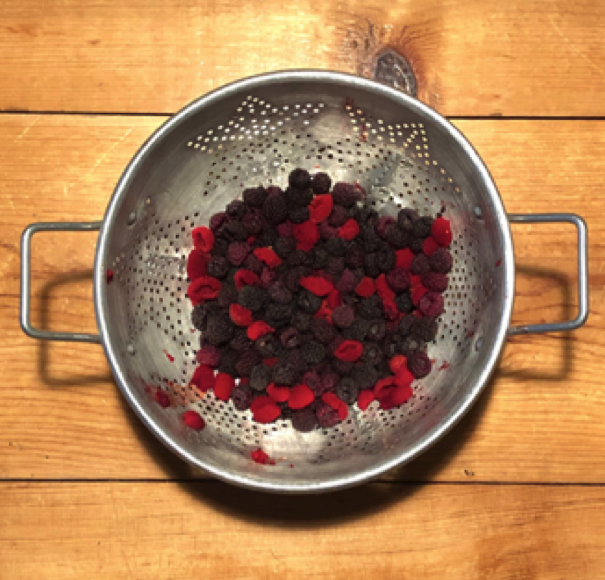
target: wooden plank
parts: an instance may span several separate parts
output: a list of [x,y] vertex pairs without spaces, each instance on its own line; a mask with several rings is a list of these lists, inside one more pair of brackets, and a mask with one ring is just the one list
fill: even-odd
[[[114,184],[131,155],[161,119],[153,118],[1,115],[0,121],[0,191],[0,238],[5,258],[0,264],[0,357],[5,378],[0,384],[0,478],[163,478],[192,476],[188,468],[157,444],[127,408],[110,376],[101,348],[91,345],[37,343],[23,335],[18,324],[19,268],[18,243],[20,232],[28,222],[43,220],[99,220]],[[605,438],[605,390],[601,370],[605,358],[604,317],[601,306],[605,296],[603,266],[605,254],[603,213],[605,122],[571,121],[469,121],[457,123],[482,153],[500,188],[509,212],[573,211],[585,216],[590,228],[590,278],[592,310],[588,325],[574,334],[515,338],[507,345],[498,372],[482,400],[457,429],[430,452],[392,478],[413,480],[456,481],[467,479],[495,481],[605,482],[605,458],[597,452]],[[60,234],[41,237],[34,245],[34,321],[58,329],[94,330],[90,272],[96,242],[92,234]],[[519,269],[515,322],[554,320],[572,312],[575,307],[575,247],[571,230],[548,226],[514,227]]]
[[175,580],[202,575],[207,579],[278,578],[288,580],[308,576],[328,580],[345,577],[354,580],[371,577],[383,580],[406,578],[440,579],[449,578],[508,580],[514,578],[550,580],[597,580],[605,578],[605,492],[603,488],[520,486],[425,485],[377,484],[333,495],[317,496],[272,496],[233,489],[217,483],[132,483],[5,483],[0,486],[0,576],[12,580],[82,578],[168,578]]
[[262,72],[292,68],[323,68],[362,74],[372,71],[374,56],[388,46],[397,49],[409,60],[418,78],[420,98],[446,115],[474,115],[593,116],[605,114],[605,39],[602,32],[605,21],[605,3],[592,1],[540,0],[501,2],[497,0],[399,0],[387,3],[380,0],[330,0],[319,5],[309,0],[291,5],[273,0],[258,6],[242,0],[168,1],[152,4],[135,0],[100,0],[83,7],[78,0],[28,0],[0,4],[0,67],[3,73],[0,89],[0,110],[75,111],[172,113],[200,95],[236,79]]

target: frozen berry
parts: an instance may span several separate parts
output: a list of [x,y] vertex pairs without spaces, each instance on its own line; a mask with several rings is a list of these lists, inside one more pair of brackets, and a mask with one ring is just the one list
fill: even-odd
[[321,307],[322,299],[314,294],[303,288],[300,293],[297,302],[299,308],[306,313],[311,314],[315,314],[319,309]]
[[381,216],[376,226],[376,230],[378,234],[381,238],[386,239],[386,228],[390,226],[396,222],[395,218],[391,216]]
[[443,313],[444,307],[444,301],[443,297],[440,293],[432,292],[426,292],[419,301],[418,308],[424,316],[437,317]]
[[326,350],[324,346],[320,343],[316,341],[312,340],[308,340],[303,343],[300,348],[301,353],[307,363],[311,365],[317,365],[325,358],[326,354]]
[[233,218],[226,223],[221,230],[221,235],[230,241],[236,241],[241,242],[245,241],[250,234],[249,233],[243,223]]
[[301,224],[309,219],[309,209],[306,207],[294,207],[289,210],[288,216],[292,223],[297,224]]
[[337,237],[332,237],[323,245],[327,252],[333,256],[339,257],[343,257],[346,253],[348,248],[348,244],[344,239]]
[[412,327],[411,332],[420,339],[426,342],[430,342],[435,339],[438,329],[438,324],[435,318],[426,316],[421,318],[416,318]]
[[379,373],[373,365],[366,363],[362,363],[355,367],[355,368],[351,375],[359,390],[373,387],[380,377]]
[[235,366],[237,371],[240,376],[249,376],[253,368],[261,363],[261,358],[257,351],[253,348],[251,348],[241,353],[241,357]]
[[272,303],[267,307],[264,319],[271,327],[278,328],[290,324],[294,310],[294,306],[292,303],[282,304]]
[[289,327],[284,330],[280,333],[280,341],[283,347],[287,349],[294,348],[300,346],[301,342],[301,337],[299,332],[293,327]]
[[398,324],[398,332],[401,337],[407,337],[411,332],[413,327],[418,319],[417,317],[411,314],[405,314],[400,320]]
[[386,281],[389,287],[396,293],[400,293],[408,289],[410,285],[410,278],[408,273],[404,269],[400,268],[396,268],[386,273]]
[[358,314],[363,318],[370,320],[382,317],[383,313],[382,301],[378,295],[373,295],[368,298],[363,299],[360,303],[358,307]]
[[349,248],[345,256],[345,262],[346,266],[352,269],[357,269],[363,267],[364,261],[364,257],[365,253],[363,248],[357,243],[353,243]]
[[451,244],[453,237],[451,228],[450,221],[444,218],[440,217],[433,221],[431,231],[432,237],[436,240],[439,245],[447,247]]
[[332,195],[335,203],[348,208],[353,206],[354,204],[362,199],[362,194],[360,189],[349,183],[340,182],[335,184],[332,190]]
[[248,385],[241,385],[236,386],[231,393],[231,398],[233,402],[235,409],[240,412],[245,411],[249,409],[252,402],[254,396],[252,391]]
[[197,412],[192,410],[187,410],[182,415],[182,419],[185,425],[190,428],[197,431],[203,430],[205,426],[205,421]]
[[423,239],[431,235],[431,227],[434,219],[428,216],[424,216],[417,219],[413,224],[412,231],[415,238],[419,238]]
[[252,369],[250,377],[250,387],[256,391],[263,391],[267,388],[271,381],[272,372],[270,368],[264,365],[258,365]]
[[251,250],[250,246],[244,242],[232,242],[229,246],[227,252],[227,258],[232,265],[236,266],[240,266],[244,261],[250,252]]
[[353,322],[355,318],[355,313],[353,309],[349,306],[345,305],[341,305],[333,310],[332,315],[332,320],[335,326],[339,328],[346,328],[350,327]]
[[325,428],[330,428],[336,425],[341,422],[339,415],[337,410],[333,408],[328,404],[322,403],[316,411],[316,416],[320,427]]
[[396,264],[396,254],[392,248],[385,244],[377,250],[376,257],[377,265],[379,270],[384,273],[388,272],[394,268]]
[[421,281],[423,286],[424,286],[429,290],[436,292],[443,292],[447,289],[448,285],[448,279],[447,275],[437,272],[429,272],[422,275]]
[[332,362],[332,366],[334,370],[339,376],[339,377],[343,377],[349,375],[353,371],[355,367],[354,363],[350,361],[346,361],[338,359],[336,359]]
[[258,208],[262,208],[263,205],[267,196],[267,191],[262,187],[255,188],[251,188],[243,190],[243,199],[246,204],[250,206]]
[[414,238],[411,242],[409,248],[411,250],[414,255],[420,254],[423,252],[425,239],[421,238]]
[[[263,263],[252,253],[250,253],[245,260],[243,264],[243,269],[248,270],[258,276],[261,274],[263,267]],[[255,280],[255,282],[249,281],[245,283],[252,284],[258,282]]]
[[430,266],[433,271],[446,274],[451,270],[453,263],[452,256],[448,250],[444,248],[439,248],[432,254],[429,260]]
[[246,230],[249,235],[254,235],[258,234],[262,231],[266,224],[263,217],[262,213],[259,209],[251,208],[246,213],[243,218],[242,223]]
[[234,337],[230,340],[229,344],[230,348],[238,352],[242,352],[249,348],[253,343],[248,337],[245,330],[237,330]]
[[372,278],[375,278],[380,275],[381,271],[378,264],[377,253],[367,253],[364,257],[364,271],[366,275]]
[[194,307],[191,316],[191,320],[194,327],[203,332],[206,328],[207,317],[211,310],[210,306],[206,303],[201,303]]
[[256,349],[262,358],[271,358],[277,356],[280,352],[280,348],[279,343],[277,339],[274,335],[270,334],[265,334],[254,341],[254,345]]
[[221,227],[225,224],[228,219],[226,212],[220,212],[213,215],[210,219],[209,227],[215,235]]
[[377,344],[373,343],[369,343],[365,345],[362,356],[363,361],[375,366],[382,362],[383,358],[383,350]]
[[278,238],[276,230],[273,228],[266,228],[256,237],[256,247],[269,247],[273,245]]
[[273,382],[279,385],[285,385],[289,386],[294,384],[297,378],[298,373],[296,368],[288,362],[284,361],[280,361],[272,368],[272,378]]
[[330,343],[334,338],[336,334],[336,329],[328,322],[323,318],[314,318],[310,324],[310,329],[313,336],[319,343],[326,345]]
[[426,353],[419,351],[413,351],[407,357],[407,365],[408,369],[415,378],[419,379],[425,377],[430,373],[432,365],[431,362]]
[[412,301],[411,296],[409,292],[404,292],[397,295],[395,299],[396,306],[400,312],[405,313],[409,313],[413,311],[414,305]]
[[228,240],[222,238],[216,239],[210,252],[211,255],[222,256],[226,256],[229,244]]
[[229,261],[225,257],[219,256],[212,256],[208,264],[207,271],[208,275],[218,279],[222,279],[228,274],[230,267]]
[[399,346],[397,354],[402,354],[408,357],[415,352],[424,352],[426,348],[426,343],[417,337],[413,335],[409,335],[403,339]]
[[270,298],[275,302],[281,304],[286,304],[291,302],[293,298],[292,294],[281,281],[274,282],[268,287],[267,292]]
[[216,346],[227,343],[232,338],[235,332],[235,327],[229,317],[224,314],[217,313],[213,313],[208,317],[208,321],[205,336],[209,343]]
[[305,189],[311,187],[311,177],[308,171],[302,168],[298,168],[289,173],[288,180],[290,186],[300,189]]
[[349,405],[352,405],[356,400],[358,395],[359,389],[357,384],[352,377],[344,377],[340,382],[337,387],[336,391],[336,395],[343,401]]
[[279,237],[273,246],[274,251],[280,258],[285,259],[289,256],[295,251],[296,247],[296,240],[292,237],[287,238]]
[[287,363],[289,364],[296,370],[297,374],[302,374],[307,368],[307,364],[299,348],[295,348],[287,351],[286,358]]
[[328,262],[330,256],[327,251],[323,248],[319,247],[315,247],[311,253],[312,261],[311,266],[316,269],[321,269],[325,268]]
[[288,210],[285,197],[281,194],[272,194],[267,197],[263,205],[263,214],[269,223],[275,225],[285,220],[288,214]]
[[360,233],[363,248],[366,253],[370,252],[374,252],[380,247],[383,242],[373,227],[364,227]]
[[345,224],[349,218],[348,212],[343,206],[339,205],[334,205],[331,213],[328,219],[329,225],[335,228],[339,228]]
[[296,311],[292,318],[292,326],[301,332],[305,332],[309,330],[311,324],[313,319],[311,315],[301,311]]
[[223,347],[221,353],[221,360],[217,369],[222,373],[228,374],[234,377],[238,376],[238,372],[236,366],[241,354],[228,348]]
[[313,176],[311,182],[311,186],[315,194],[319,195],[328,193],[330,191],[331,183],[331,179],[326,173],[320,172]]
[[411,241],[411,237],[409,233],[405,231],[396,223],[388,226],[385,230],[385,235],[386,239],[391,245],[397,249],[401,249],[407,247]]
[[238,303],[253,312],[258,312],[267,304],[267,295],[264,290],[255,286],[245,286],[238,292]]
[[297,432],[306,433],[313,431],[317,425],[317,419],[315,413],[312,409],[307,408],[292,412],[291,422],[292,420],[292,426]]
[[226,210],[227,215],[231,217],[241,219],[245,213],[246,209],[244,202],[241,200],[233,200],[227,205]]
[[411,266],[411,272],[415,275],[421,275],[425,274],[430,271],[431,268],[429,263],[429,259],[423,254],[418,254],[413,258]]
[[316,371],[308,371],[303,375],[302,379],[302,383],[306,384],[316,396],[320,396],[324,391],[322,379]]
[[397,218],[397,222],[401,229],[408,232],[412,231],[414,223],[419,219],[418,213],[414,210],[410,208],[404,208],[399,211]]
[[371,324],[369,320],[360,319],[356,319],[350,326],[342,331],[342,335],[344,339],[356,340],[360,342],[363,342],[365,338]]
[[379,342],[383,340],[386,334],[386,323],[380,319],[370,321],[370,323],[366,335],[367,339],[375,342]]
[[222,308],[227,308],[233,303],[237,301],[238,294],[237,289],[234,285],[229,283],[224,283],[222,287],[217,299],[217,304]]
[[204,365],[208,366],[212,368],[216,368],[219,364],[221,359],[221,351],[216,346],[210,345],[206,345],[198,351],[196,355],[196,359],[200,365]]
[[326,271],[335,279],[339,279],[343,272],[345,268],[345,261],[343,257],[337,257],[331,256],[326,267]]

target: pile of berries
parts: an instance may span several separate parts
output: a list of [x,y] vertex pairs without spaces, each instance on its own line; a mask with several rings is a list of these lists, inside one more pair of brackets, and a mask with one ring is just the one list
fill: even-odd
[[372,209],[363,205],[365,191],[356,184],[332,183],[328,174],[296,169],[289,176],[289,188],[261,187],[244,190],[242,200],[231,201],[224,211],[211,216],[209,226],[193,229],[194,248],[188,258],[187,271],[190,282],[187,293],[193,305],[192,323],[202,333],[197,367],[190,382],[203,391],[213,390],[216,397],[224,401],[232,400],[236,410],[251,410],[254,419],[262,424],[289,418],[294,428],[302,432],[331,427],[347,418],[349,406],[356,404],[363,411],[376,399],[383,410],[397,407],[412,398],[412,381],[427,376],[432,369],[426,345],[437,337],[437,318],[442,314],[452,258],[448,248],[453,238],[448,219],[420,216],[413,209],[402,209],[395,217],[381,217]]

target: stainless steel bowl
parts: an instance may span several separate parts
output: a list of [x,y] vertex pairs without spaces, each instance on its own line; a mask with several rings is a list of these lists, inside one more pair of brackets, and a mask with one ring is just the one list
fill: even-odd
[[[87,224],[34,224],[24,231],[22,250],[22,325],[25,332],[37,339],[101,342],[117,382],[130,405],[159,440],[185,460],[223,480],[254,489],[284,492],[320,492],[359,484],[413,459],[439,439],[466,413],[482,391],[497,362],[507,334],[575,329],[587,318],[586,226],[580,217],[568,214],[508,216],[488,171],[470,144],[449,122],[422,103],[394,89],[369,80],[334,72],[292,71],[249,78],[218,89],[187,106],[156,131],[133,158],[117,186],[102,222]],[[289,171],[298,166],[328,172],[335,180],[358,181],[369,193],[368,202],[382,214],[394,214],[401,205],[434,214],[443,206],[452,224],[454,264],[437,341],[428,348],[435,370],[416,385],[413,399],[400,408],[382,412],[374,402],[365,413],[354,409],[347,420],[335,428],[301,435],[284,420],[266,426],[253,423],[249,412],[240,412],[209,394],[203,397],[187,384],[194,370],[199,334],[191,330],[185,266],[193,227],[203,224],[246,187],[262,183],[284,185]],[[95,266],[94,297],[100,336],[39,331],[29,325],[29,240],[37,230],[100,229]],[[571,322],[509,328],[514,292],[514,258],[509,221],[569,221],[578,227],[580,312]],[[208,424],[199,434],[186,428],[178,418],[186,407],[198,409]],[[168,391],[177,405],[164,410],[149,397],[149,384]],[[256,465],[249,456],[258,446],[278,461],[274,466]],[[106,283],[106,270],[114,270],[113,284]]]

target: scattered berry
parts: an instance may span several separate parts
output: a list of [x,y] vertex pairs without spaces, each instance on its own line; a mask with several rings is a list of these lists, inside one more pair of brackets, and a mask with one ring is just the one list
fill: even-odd
[[413,376],[418,379],[425,377],[430,373],[432,364],[426,353],[416,350],[417,351],[410,352],[407,357],[407,367]]
[[188,410],[183,413],[181,417],[185,425],[190,428],[197,431],[203,430],[205,426],[205,422],[201,416],[196,412],[192,410]]

